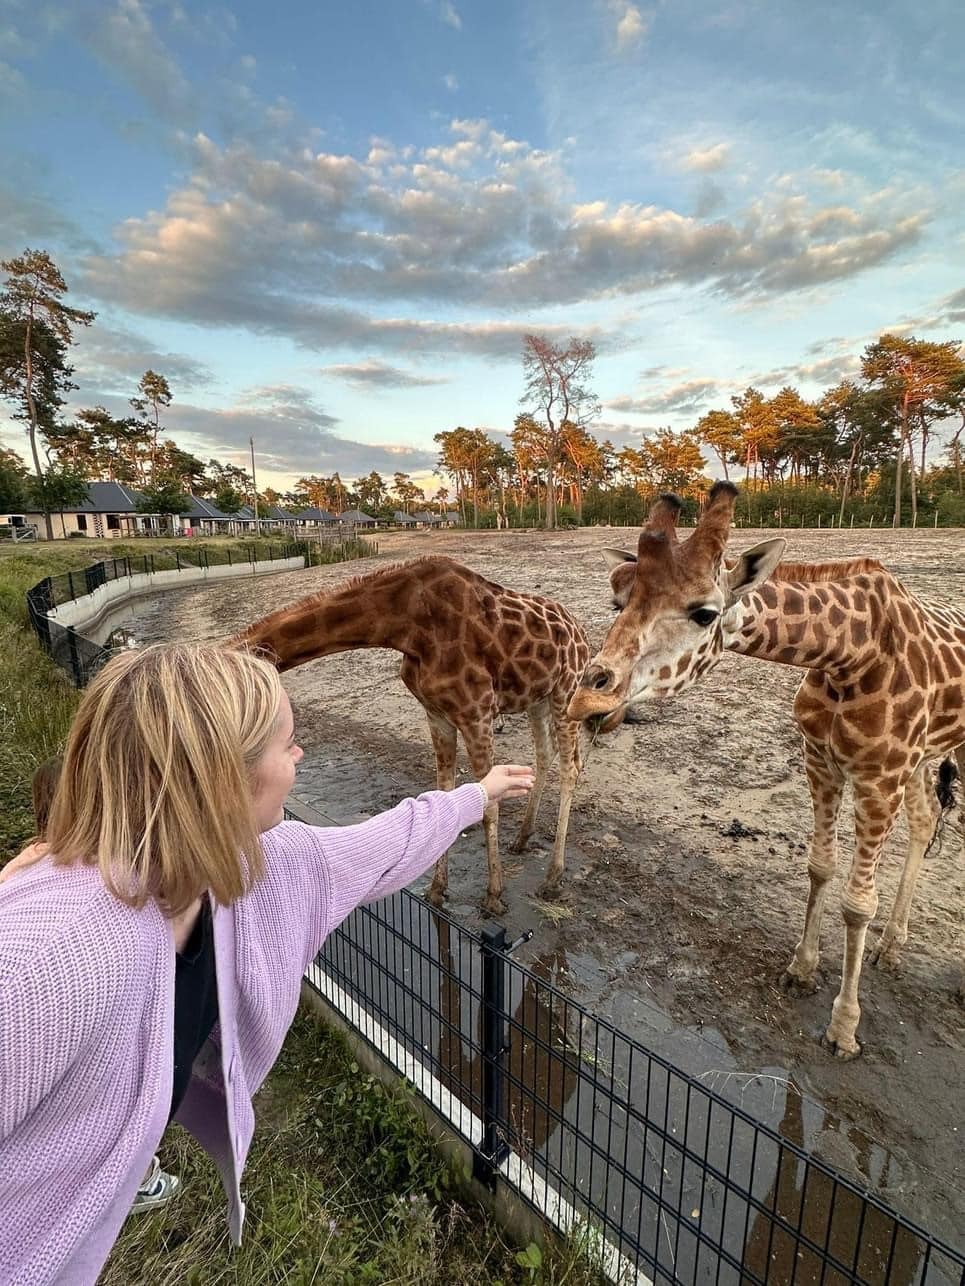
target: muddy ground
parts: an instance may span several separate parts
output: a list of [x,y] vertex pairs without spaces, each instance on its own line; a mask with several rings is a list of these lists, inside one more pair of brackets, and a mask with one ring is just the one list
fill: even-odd
[[[789,999],[777,986],[800,930],[807,893],[806,851],[811,812],[791,706],[799,671],[729,655],[700,685],[594,745],[572,815],[564,902],[551,908],[534,899],[551,844],[557,798],[552,786],[544,800],[540,835],[523,858],[507,857],[510,935],[532,927],[536,937],[517,954],[597,1013],[805,1144],[955,1245],[965,1241],[965,1012],[953,997],[965,954],[965,880],[960,811],[951,821],[942,848],[923,868],[900,975],[865,968],[862,980],[861,1058],[849,1064],[832,1060],[818,1045],[839,980],[843,936],[834,901],[824,924],[824,987],[813,998]],[[398,679],[399,657],[392,652],[363,651],[319,661],[285,676],[306,758],[294,793],[340,823],[380,810],[433,781],[432,748],[421,709]],[[576,532],[400,533],[380,536],[380,562],[445,552],[500,583],[558,598],[582,620],[595,647],[612,619],[601,549],[608,544],[633,548],[636,531],[591,529]],[[138,604],[128,627],[138,639],[221,637],[293,600],[373,567],[366,562],[175,592]],[[868,555],[883,559],[916,594],[961,605],[965,586],[965,532],[790,531],[788,556],[802,561]],[[460,840],[452,859],[450,911],[475,928],[486,875],[481,829]],[[890,840],[880,877],[882,924],[897,886],[905,834],[901,825]],[[530,760],[527,722],[510,718],[496,750],[504,761]],[[501,835],[508,842],[522,806],[505,807]],[[772,533],[737,532],[731,546],[738,549]],[[847,859],[850,822],[847,803],[842,816],[842,868]]]

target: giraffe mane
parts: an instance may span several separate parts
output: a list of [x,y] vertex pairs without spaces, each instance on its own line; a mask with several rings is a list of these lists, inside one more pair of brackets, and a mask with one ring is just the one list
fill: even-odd
[[242,640],[254,630],[268,628],[292,614],[320,605],[333,594],[358,588],[364,583],[402,569],[429,562],[437,562],[441,561],[457,565],[452,559],[444,555],[429,554],[406,560],[397,561],[380,566],[367,573],[354,575],[329,587],[303,597],[257,620],[233,637],[233,640]]
[[822,563],[800,563],[780,562],[769,579],[780,582],[813,583],[834,581],[865,574],[885,571],[884,567],[878,560],[870,558],[857,559]]

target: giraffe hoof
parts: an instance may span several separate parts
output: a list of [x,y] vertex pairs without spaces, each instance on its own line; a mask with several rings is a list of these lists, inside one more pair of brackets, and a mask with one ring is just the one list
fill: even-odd
[[505,900],[500,896],[491,894],[487,894],[483,900],[481,906],[484,916],[490,917],[500,917],[506,914],[508,910],[508,906]]
[[886,945],[880,940],[871,951],[869,955],[869,961],[875,968],[888,970],[893,973],[899,973],[901,969],[901,948],[896,942]]
[[438,889],[431,886],[425,895],[425,899],[427,903],[437,909],[441,909],[447,897],[448,890],[444,889]]
[[554,901],[559,900],[562,896],[562,888],[563,882],[561,878],[558,882],[545,882],[539,886],[536,892],[537,898],[544,901]]
[[523,854],[528,848],[529,837],[519,837],[509,845],[509,851],[515,854]]
[[820,1040],[821,1046],[838,1060],[843,1061],[851,1061],[862,1055],[862,1046],[857,1040],[853,1040],[854,1049],[849,1049],[825,1033]]
[[780,989],[793,998],[800,998],[814,994],[820,989],[821,981],[817,972],[804,979],[800,978],[793,974],[789,970],[785,970],[780,979]]

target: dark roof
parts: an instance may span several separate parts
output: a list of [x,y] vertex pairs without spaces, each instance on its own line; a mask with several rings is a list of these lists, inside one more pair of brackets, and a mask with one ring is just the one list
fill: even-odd
[[63,513],[134,513],[141,495],[126,484],[113,481],[95,481],[87,484],[88,498],[80,505],[64,506]]
[[431,524],[441,522],[440,515],[426,511],[420,511],[411,516],[416,522],[427,523]]
[[417,520],[413,516],[401,511],[395,511],[393,515],[393,520],[399,524],[415,524]]
[[276,505],[269,505],[267,506],[259,505],[259,517],[275,521],[297,521],[296,516]]
[[371,516],[357,509],[353,509],[344,512],[338,516],[338,521],[346,523],[372,523],[376,520]]
[[461,514],[457,511],[447,511],[444,515],[444,519],[451,522],[457,522],[461,521]]
[[190,507],[179,515],[193,520],[228,520],[229,516],[222,511],[210,500],[192,495],[190,497],[191,503]]
[[334,522],[335,518],[333,514],[317,507],[311,507],[300,511],[297,517],[299,521]]

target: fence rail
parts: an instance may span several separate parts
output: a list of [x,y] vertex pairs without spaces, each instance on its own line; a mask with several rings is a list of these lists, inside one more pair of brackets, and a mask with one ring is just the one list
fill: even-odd
[[316,557],[314,550],[320,545],[316,538],[279,545],[246,545],[239,549],[200,545],[138,555],[104,559],[85,568],[43,578],[26,592],[28,618],[45,652],[69,674],[76,686],[84,687],[111,654],[110,650],[86,637],[72,626],[60,624],[51,613],[64,604],[93,593],[108,583],[136,575],[222,566],[282,560],[303,555],[308,566],[317,561],[341,561],[356,542],[340,537],[323,543],[329,558]]
[[[553,1226],[578,1240],[609,1279],[620,1283],[705,1286],[963,1286],[965,1256],[900,1215],[801,1147],[583,1008],[534,971],[514,961],[502,929],[487,929],[480,938],[406,891],[358,909],[331,935],[306,977],[311,987],[371,1048],[385,1067],[401,1074],[450,1131],[472,1150],[474,1175],[490,1187],[504,1187]],[[802,1113],[801,1101],[789,1093],[786,1117]],[[321,821],[298,804],[290,816]]]

